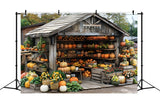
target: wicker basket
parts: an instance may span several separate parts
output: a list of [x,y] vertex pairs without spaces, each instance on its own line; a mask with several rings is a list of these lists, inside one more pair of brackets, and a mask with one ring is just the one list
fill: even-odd
[[56,83],[54,83],[50,82],[50,89],[53,90],[58,90],[58,85],[59,87],[58,82]]
[[46,80],[42,80],[42,84],[45,85],[50,85],[50,80],[48,79],[44,79]]

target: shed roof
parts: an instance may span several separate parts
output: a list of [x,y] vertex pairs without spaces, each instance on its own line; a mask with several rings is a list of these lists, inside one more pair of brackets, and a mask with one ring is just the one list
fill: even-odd
[[128,35],[128,33],[108,20],[97,14],[93,13],[81,13],[79,14],[74,14],[61,17],[54,20],[48,23],[33,30],[27,33],[26,36],[37,37],[44,36],[42,37],[47,37],[55,34],[68,28],[72,26],[78,22],[82,21],[92,16],[94,16],[100,19],[109,25],[125,35]]

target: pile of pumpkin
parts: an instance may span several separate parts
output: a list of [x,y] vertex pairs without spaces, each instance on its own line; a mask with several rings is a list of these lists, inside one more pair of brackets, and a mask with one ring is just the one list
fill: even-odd
[[87,77],[91,77],[91,72],[88,70],[86,70],[83,74],[83,76],[87,78]]
[[107,54],[98,53],[93,55],[94,57],[107,59],[109,58],[114,59],[116,57],[114,53],[109,53],[111,54],[107,53]]
[[36,63],[29,62],[28,64],[27,62],[27,67],[33,69],[33,67],[37,65]]

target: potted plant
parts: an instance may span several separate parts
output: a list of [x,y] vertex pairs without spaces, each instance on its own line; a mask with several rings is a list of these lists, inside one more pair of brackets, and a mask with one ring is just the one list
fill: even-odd
[[115,75],[114,70],[115,69],[111,68],[106,70],[105,69],[106,80],[107,78],[107,83],[111,83],[111,80],[114,75]]
[[31,46],[32,46],[32,41],[30,37],[27,37],[27,39],[24,43],[24,46],[28,48]]
[[43,72],[41,75],[40,80],[41,78],[42,84],[43,85],[49,85],[50,83],[50,79],[49,81],[50,76],[48,72]]
[[118,86],[120,83],[120,82],[117,76],[115,75],[114,75],[111,80],[112,85]]
[[58,86],[59,81],[62,81],[63,79],[63,77],[59,71],[55,71],[51,73],[50,76],[50,88],[53,90],[58,90],[59,84]]
[[40,40],[37,44],[37,47],[40,52],[42,50],[43,52],[46,46],[46,42],[42,37],[41,35]]
[[40,88],[42,82],[39,76],[35,77],[34,78],[31,82],[30,80],[30,87],[34,89],[35,90]]
[[128,70],[126,71],[125,71],[122,73],[125,77],[126,78],[126,82],[129,84],[132,84],[133,82],[133,78],[134,74],[133,71],[129,70]]

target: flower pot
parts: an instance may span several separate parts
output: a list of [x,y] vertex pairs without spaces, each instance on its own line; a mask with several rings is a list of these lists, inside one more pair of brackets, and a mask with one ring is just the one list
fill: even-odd
[[127,80],[126,78],[126,83],[129,84],[133,84],[133,78],[128,78]]
[[111,81],[111,84],[117,86],[120,84],[120,81]]

